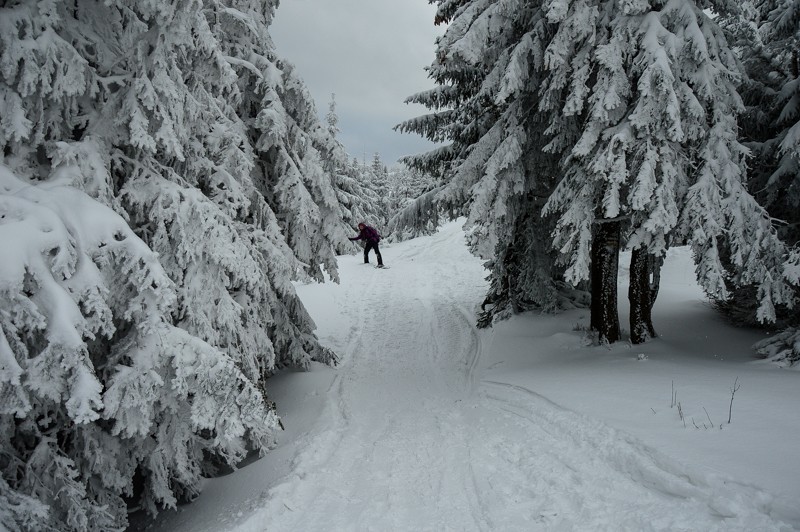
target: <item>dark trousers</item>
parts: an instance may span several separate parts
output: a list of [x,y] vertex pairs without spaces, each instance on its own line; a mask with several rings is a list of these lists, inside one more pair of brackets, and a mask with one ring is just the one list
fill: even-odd
[[364,262],[367,263],[369,262],[368,258],[369,250],[374,249],[377,259],[379,265],[383,265],[382,258],[380,251],[379,252],[378,242],[372,242],[368,241],[364,249]]

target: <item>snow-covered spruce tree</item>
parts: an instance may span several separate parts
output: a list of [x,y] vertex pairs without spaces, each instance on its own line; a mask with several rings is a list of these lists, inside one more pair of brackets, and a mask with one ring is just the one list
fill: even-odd
[[433,177],[418,170],[409,168],[404,164],[389,171],[389,195],[390,199],[389,210],[390,214],[394,214],[418,197],[427,190],[431,188],[435,181]]
[[351,228],[356,228],[359,223],[364,222],[377,227],[382,227],[384,223],[384,217],[381,210],[382,200],[375,189],[371,187],[362,167],[358,163],[351,160],[345,156],[344,166],[338,168],[336,175],[337,194],[341,205],[346,210],[344,219]]
[[[389,171],[389,196],[387,212],[388,217],[387,230],[390,239],[394,241],[400,241],[416,237],[425,234],[432,234],[438,228],[438,224],[424,216],[417,216],[413,215],[413,209],[421,206],[417,201],[422,195],[436,187],[436,178],[424,172],[402,165]],[[410,207],[412,211],[411,217],[419,221],[419,226],[404,223],[403,216],[406,207]],[[421,223],[426,219],[428,223]]]
[[[754,346],[759,354],[780,364],[793,365],[800,363],[800,326],[795,320],[795,324],[788,327],[782,331],[758,343]],[[800,286],[800,250],[795,248],[786,262],[783,273],[788,282],[796,287]]]
[[125,528],[128,513],[123,497],[134,495],[133,475],[139,472],[146,486],[140,501],[153,512],[157,505],[175,506],[178,498],[197,493],[207,453],[218,455],[233,466],[251,446],[265,450],[273,443],[278,418],[266,407],[261,393],[226,354],[171,324],[171,311],[177,298],[173,285],[154,253],[135,235],[120,216],[71,185],[84,178],[76,166],[61,165],[51,179],[41,184],[17,177],[0,164],[0,238],[6,251],[0,261],[0,492],[0,515],[4,527],[13,530],[103,530]]
[[391,190],[389,180],[389,172],[379,153],[375,152],[369,165],[364,164],[361,168],[362,175],[360,179],[364,188],[369,190],[378,200],[376,207],[375,219],[370,222],[377,227],[384,227],[389,217],[390,209],[390,199]]
[[423,192],[393,214],[387,224],[392,236],[400,240],[407,237],[411,238],[422,235],[432,234],[438,229],[445,214],[441,205],[437,200],[439,190],[438,179],[433,182],[431,189]]
[[[338,125],[339,119],[336,113],[336,106],[335,95],[332,94],[326,119],[328,135],[331,141],[325,144],[322,153],[325,171],[332,175],[335,189],[341,209],[341,216],[347,226],[355,229],[359,223],[366,221],[372,224],[379,224],[381,218],[379,213],[381,200],[377,193],[366,185],[357,162],[351,160],[344,147],[337,138],[339,132]],[[346,244],[336,247],[337,253],[346,253],[358,248],[358,245],[346,240]]]
[[355,157],[350,158],[344,151],[344,147],[340,145],[341,153],[344,157],[337,157],[337,164],[339,169],[334,180],[339,198],[344,212],[343,217],[349,226],[351,231],[356,230],[357,223],[364,222],[374,227],[384,234],[388,216],[387,211],[390,202],[388,182],[386,177],[376,174],[372,166],[360,161]]
[[[298,304],[292,288],[282,279],[285,274],[293,275],[292,256],[263,200],[255,194],[246,169],[252,165],[249,144],[241,142],[243,126],[227,104],[228,99],[236,101],[235,76],[210,33],[198,3],[184,2],[158,8],[144,5],[144,12],[82,1],[73,12],[58,12],[44,19],[60,21],[58,30],[64,37],[37,41],[70,47],[74,57],[64,64],[83,65],[87,72],[76,90],[74,79],[46,78],[45,88],[31,90],[32,75],[20,76],[16,91],[30,99],[48,97],[45,103],[35,101],[27,108],[59,109],[58,121],[40,113],[39,131],[47,128],[47,134],[27,135],[28,144],[13,142],[4,147],[17,171],[39,170],[43,158],[79,160],[91,175],[99,175],[96,169],[110,167],[114,179],[85,184],[105,196],[110,189],[119,190],[134,225],[167,262],[165,266],[181,292],[178,312],[188,331],[231,350],[254,345],[247,356],[261,359],[237,360],[253,379],[272,367],[272,340],[292,349],[280,349],[279,358],[302,362],[314,351],[313,326]],[[24,9],[11,9],[13,16],[2,18],[18,28],[3,35],[17,36],[20,27],[33,23],[18,16]],[[216,225],[214,234],[236,251],[216,249],[206,234],[208,224]],[[276,279],[277,289],[249,274],[257,261],[273,263],[261,266],[261,275]],[[40,73],[63,72],[46,61],[41,68],[32,60],[18,63]],[[5,48],[10,63],[20,49],[33,57],[36,47],[19,47],[11,40]],[[235,296],[242,280],[261,295]],[[258,316],[245,318],[240,301],[262,302],[248,308]],[[53,94],[68,89],[73,96],[69,101],[58,100]],[[48,61],[56,54],[48,49],[42,56]],[[30,10],[31,21],[43,15]],[[285,332],[274,327],[288,321]],[[143,35],[158,40],[153,47]],[[231,319],[230,309],[244,319]],[[273,330],[272,339],[264,332]]]
[[79,100],[96,92],[93,68],[79,50],[67,39],[60,38],[62,34],[75,34],[80,32],[80,24],[72,18],[63,16],[63,7],[57,3],[15,2],[0,5],[0,103],[2,111],[0,122],[0,161],[12,167],[20,175],[26,177],[39,177],[41,164],[46,164],[45,142],[49,140],[71,140],[73,127],[81,122]]
[[214,14],[218,26],[225,28],[224,36],[232,35],[228,28],[234,28],[239,33],[223,42],[223,46],[239,76],[238,85],[243,96],[236,110],[247,126],[247,134],[255,154],[254,184],[272,210],[277,214],[279,225],[297,261],[294,267],[299,274],[323,281],[323,268],[334,280],[338,280],[334,250],[347,245],[346,236],[349,230],[342,220],[342,211],[337,199],[333,175],[325,165],[326,153],[335,150],[335,139],[320,122],[312,98],[290,63],[277,58],[267,29],[277,2],[264,3],[251,0],[232,1],[230,6],[219,5]]
[[[99,75],[127,80],[107,93],[101,119],[89,126],[91,132],[103,137],[110,146],[112,177],[130,222],[140,236],[161,256],[161,262],[179,292],[175,323],[194,335],[230,353],[251,380],[259,383],[274,366],[273,345],[266,330],[273,317],[259,303],[276,302],[260,256],[259,240],[280,240],[276,224],[263,226],[273,234],[264,234],[244,221],[261,207],[252,201],[255,189],[249,179],[253,157],[232,103],[238,99],[235,71],[228,65],[198,1],[166,4],[135,4],[124,10],[112,4],[105,13],[99,6],[85,16],[104,17],[114,41],[102,43],[110,53],[97,57]],[[272,261],[285,260],[277,252]]]
[[[718,211],[715,215],[717,227],[728,228],[720,234],[725,246],[724,253],[732,271],[729,282],[736,287],[749,286],[755,289],[756,318],[760,323],[774,322],[776,318],[776,307],[789,308],[794,306],[797,296],[786,283],[797,286],[797,253],[788,251],[787,243],[796,245],[797,240],[787,239],[788,233],[779,229],[779,236],[783,236],[782,240],[778,240],[767,213],[745,190],[741,190],[738,184],[743,178],[741,161],[735,171],[729,164],[719,165],[726,162],[728,146],[718,142],[709,146],[709,150],[703,154],[700,178],[689,193],[689,201],[684,212],[689,214],[684,220],[684,234],[689,235],[693,217],[707,219],[708,214],[701,211],[706,208],[702,203],[719,205],[718,200],[722,199],[722,214]],[[706,192],[700,192],[699,187],[709,186],[702,181],[717,178],[717,186],[725,192],[720,198],[714,192],[703,198]],[[708,287],[719,281],[712,276],[713,283],[704,284],[711,296],[721,300],[729,296],[729,291],[716,292]],[[724,134],[726,139],[731,139],[729,129],[735,129],[734,125],[728,125]],[[697,241],[692,239],[695,252],[699,252]],[[796,92],[795,103],[800,102],[800,92]],[[797,24],[797,6],[795,6],[795,24]],[[700,204],[692,201],[702,197]],[[797,48],[793,47],[796,61]],[[794,128],[800,135],[800,128]],[[717,129],[714,124],[712,134]],[[704,268],[701,262],[697,267]]]
[[428,71],[438,87],[413,96],[408,101],[422,104],[433,110],[431,114],[408,121],[397,127],[402,131],[416,132],[436,142],[450,141],[448,146],[404,160],[412,167],[435,174],[442,184],[408,207],[398,216],[418,225],[413,216],[436,216],[443,211],[455,216],[465,214],[469,247],[475,253],[488,261],[491,286],[485,301],[481,325],[491,324],[493,316],[533,308],[554,310],[568,305],[548,237],[553,227],[551,219],[542,217],[542,209],[558,177],[557,157],[542,150],[547,140],[543,134],[546,127],[538,112],[538,92],[544,65],[543,51],[551,36],[552,29],[538,3],[519,0],[438,1],[437,22],[448,22],[447,30],[438,42],[435,60]]
[[[651,286],[660,258],[671,243],[690,242],[694,248],[699,282],[714,297],[728,297],[724,279],[730,277],[735,284],[752,283],[759,287],[760,319],[774,319],[774,303],[784,303],[791,297],[780,277],[783,247],[767,215],[746,190],[744,171],[746,150],[737,142],[737,116],[743,109],[736,87],[737,65],[718,26],[691,0],[598,2],[551,0],[545,4],[548,20],[559,28],[545,52],[548,75],[543,88],[540,109],[549,115],[549,133],[554,140],[546,149],[564,155],[564,177],[548,202],[546,211],[560,214],[554,241],[567,262],[566,278],[574,283],[591,277],[593,286],[592,325],[607,342],[620,338],[616,307],[616,255],[623,242],[634,251],[631,266],[632,341],[641,342],[654,332],[649,315],[656,287]],[[580,117],[581,129],[578,142],[564,142],[563,133],[571,117]],[[731,251],[732,272],[726,271],[719,258],[722,245]]]
[[335,93],[331,93],[328,109],[328,112],[325,117],[328,134],[335,140],[340,132],[339,126],[338,128],[339,118],[336,109],[337,105],[336,104]]
[[772,0],[759,3],[761,18],[759,31],[772,59],[773,70],[773,78],[778,80],[777,100],[779,112],[775,125],[777,130],[776,138],[768,144],[775,150],[775,157],[778,163],[768,182],[771,204],[777,202],[779,197],[787,205],[785,209],[792,227],[787,233],[786,238],[793,244],[800,242],[800,229],[797,224],[800,223],[800,198],[800,3],[787,0]]
[[[800,73],[800,51],[800,7],[796,3],[767,1],[755,3],[746,2],[741,12],[727,18],[725,26],[745,69],[747,75],[740,89],[747,109],[746,118],[742,124],[742,139],[753,154],[748,166],[750,187],[757,195],[772,216],[782,222],[778,227],[779,235],[788,245],[797,246],[800,241]],[[797,341],[800,322],[800,305],[793,308],[779,307],[777,324],[788,329],[757,346],[760,353],[785,363],[793,363],[800,359],[800,345]],[[733,297],[728,301],[722,301],[717,305],[736,322],[754,324],[758,305],[755,287],[732,287]],[[792,270],[787,261],[787,272]]]
[[[178,325],[230,353],[249,377],[258,383],[278,365],[306,365],[313,358],[326,359],[330,354],[319,346],[313,334],[313,323],[298,300],[288,280],[306,268],[319,278],[318,266],[307,254],[324,247],[321,236],[306,245],[291,245],[301,238],[299,231],[292,232],[294,213],[283,214],[290,207],[278,201],[271,204],[268,195],[282,196],[277,184],[281,169],[271,167],[276,179],[271,183],[263,182],[263,164],[256,163],[261,145],[253,139],[277,134],[281,124],[256,118],[276,111],[266,107],[250,114],[251,94],[242,90],[243,71],[251,72],[244,57],[256,59],[272,52],[266,28],[273,8],[271,4],[182,2],[166,5],[143,4],[142,11],[124,10],[117,32],[119,49],[131,51],[108,65],[108,76],[126,76],[130,83],[108,96],[105,124],[114,123],[112,167],[121,184],[122,201],[140,235],[156,250],[179,291]],[[286,184],[297,196],[312,196],[294,173],[286,172]],[[304,231],[322,235],[321,218],[305,220]],[[273,63],[263,64],[261,69],[277,79],[280,73]],[[310,183],[322,173],[320,166],[308,166],[318,174],[309,175]],[[335,278],[335,264],[325,263]],[[146,35],[160,36],[149,43]],[[273,105],[282,110],[280,99]]]
[[[90,295],[71,294],[79,311],[65,311],[96,325],[75,325],[70,354],[57,369],[34,364],[59,347],[45,336],[49,321],[66,307],[35,309],[18,296],[1,313],[5,354],[13,353],[20,368],[85,375],[80,365],[90,359],[103,402],[91,405],[101,418],[76,420],[66,385],[30,402],[33,408],[9,407],[3,414],[1,508],[23,502],[30,512],[12,508],[3,515],[25,516],[13,526],[37,527],[45,508],[57,497],[48,518],[62,527],[125,526],[124,496],[132,496],[134,472],[146,481],[138,498],[151,512],[195,491],[205,456],[216,456],[233,464],[242,456],[245,432],[250,446],[263,449],[270,443],[276,417],[265,408],[262,379],[277,366],[331,359],[332,354],[318,345],[311,322],[289,280],[314,263],[301,263],[284,236],[284,203],[267,201],[280,193],[256,178],[254,138],[271,135],[269,112],[243,113],[252,93],[241,90],[237,69],[248,70],[252,64],[243,58],[271,55],[271,48],[252,36],[264,39],[274,3],[240,2],[235,5],[186,1],[165,3],[88,1],[79,3],[17,2],[0,6],[0,157],[29,187],[40,181],[45,189],[67,167],[71,185],[116,209],[155,254],[121,253],[108,258],[74,234],[81,210],[60,209],[61,223],[74,240],[64,244],[107,263],[98,266],[104,277]],[[322,170],[308,173],[306,194],[334,212]],[[3,397],[28,390],[27,378],[3,358]],[[26,276],[21,293],[39,306],[55,295],[32,296],[38,288]],[[303,230],[323,234],[326,217],[308,216]],[[170,287],[149,283],[148,272],[157,270],[169,277]],[[55,276],[75,276],[86,270],[79,266],[59,266]],[[257,74],[263,78],[279,72],[274,57]],[[19,292],[18,278],[11,274],[3,289]],[[92,462],[76,461],[77,453],[100,457]],[[81,381],[88,394],[96,387],[88,376]],[[258,30],[243,33],[237,23]],[[131,231],[118,233],[133,243]],[[109,217],[91,218],[102,225]]]

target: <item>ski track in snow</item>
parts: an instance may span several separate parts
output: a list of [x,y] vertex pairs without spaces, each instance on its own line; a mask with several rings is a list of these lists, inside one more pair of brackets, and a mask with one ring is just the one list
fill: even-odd
[[300,442],[291,475],[267,492],[261,507],[234,528],[241,531],[387,530],[549,530],[705,530],[791,530],[771,514],[772,497],[760,490],[720,479],[698,475],[626,434],[560,407],[532,390],[505,383],[482,380],[478,372],[484,333],[474,329],[474,305],[486,291],[479,265],[473,275],[463,275],[464,263],[476,264],[465,249],[448,257],[441,252],[461,249],[451,241],[464,236],[453,224],[422,247],[399,246],[390,270],[359,270],[363,283],[346,287],[348,305],[341,309],[352,325],[341,345],[346,345],[342,364],[328,392],[329,399],[314,431]]

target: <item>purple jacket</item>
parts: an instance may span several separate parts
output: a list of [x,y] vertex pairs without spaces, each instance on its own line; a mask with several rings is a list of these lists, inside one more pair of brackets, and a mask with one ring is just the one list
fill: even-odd
[[381,237],[377,231],[373,227],[365,225],[363,229],[361,229],[358,236],[353,238],[348,238],[352,241],[361,240],[365,240],[371,243],[378,243]]

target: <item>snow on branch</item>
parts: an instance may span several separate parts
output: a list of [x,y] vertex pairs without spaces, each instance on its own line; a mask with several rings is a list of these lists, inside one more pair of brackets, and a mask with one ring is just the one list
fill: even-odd
[[170,323],[176,297],[174,286],[151,249],[131,229],[119,215],[62,180],[40,183],[25,181],[0,164],[0,237],[5,251],[0,258],[0,418],[10,430],[0,436],[0,445],[25,473],[10,480],[6,476],[0,488],[10,487],[21,501],[32,495],[51,507],[46,512],[30,500],[33,524],[20,517],[17,524],[40,529],[47,518],[75,529],[118,527],[120,515],[104,510],[105,500],[116,500],[119,507],[137,466],[147,473],[150,484],[144,495],[147,508],[176,504],[174,490],[197,490],[204,453],[211,452],[234,464],[243,457],[249,445],[264,450],[273,444],[277,421],[258,390],[225,354]]

